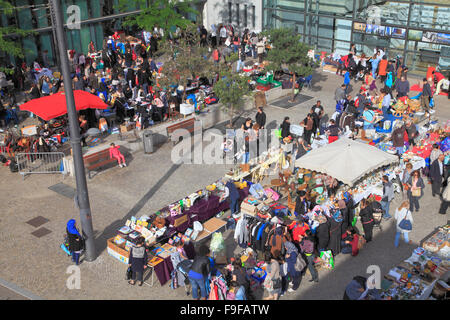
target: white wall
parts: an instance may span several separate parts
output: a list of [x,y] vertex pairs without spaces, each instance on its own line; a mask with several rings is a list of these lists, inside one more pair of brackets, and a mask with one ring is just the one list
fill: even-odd
[[[233,27],[242,31],[247,28],[251,31],[261,32],[262,26],[262,0],[207,0],[204,7],[203,14],[203,24],[209,32],[212,24],[218,25],[222,23],[225,24],[229,24],[229,3],[232,3],[232,11],[231,18]],[[255,6],[255,26],[252,25],[252,14],[253,16],[252,6]],[[245,19],[245,6],[247,6],[247,26],[245,26],[244,17]],[[239,25],[237,19],[238,18],[237,11],[237,4],[239,4]]]

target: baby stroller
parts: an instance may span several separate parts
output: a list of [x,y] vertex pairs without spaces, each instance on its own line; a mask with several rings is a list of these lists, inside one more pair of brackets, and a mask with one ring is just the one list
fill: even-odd
[[378,201],[374,201],[372,204],[372,208],[374,224],[373,228],[377,228],[381,231],[382,231],[381,220],[382,222],[382,217],[384,213],[384,211],[381,206],[381,205]]
[[185,278],[184,282],[185,286],[184,285],[186,293],[188,295],[189,295],[191,290],[191,286],[188,275],[193,262],[193,260],[189,260],[187,259],[182,261],[176,266],[176,270],[182,274]]

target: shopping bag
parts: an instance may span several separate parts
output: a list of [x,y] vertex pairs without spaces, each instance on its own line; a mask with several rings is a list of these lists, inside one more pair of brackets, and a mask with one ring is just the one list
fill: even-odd
[[331,250],[326,250],[328,251],[323,251],[320,253],[320,257],[323,262],[323,264],[324,268],[329,269],[334,269],[334,261],[333,256]]
[[60,246],[63,251],[69,256],[71,256],[71,253],[66,246],[65,243],[62,243]]
[[354,227],[357,221],[357,216],[355,216],[352,221],[352,227]]
[[127,271],[126,272],[126,280],[131,280],[132,276],[132,272],[131,267],[128,267]]

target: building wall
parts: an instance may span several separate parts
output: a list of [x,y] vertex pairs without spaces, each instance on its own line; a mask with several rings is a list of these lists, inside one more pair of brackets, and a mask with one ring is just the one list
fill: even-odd
[[261,32],[262,28],[262,8],[263,0],[207,0],[204,6],[203,13],[203,24],[209,31],[212,24],[218,25],[223,24],[230,25],[241,31],[245,30],[247,28],[252,31]]
[[[385,47],[390,58],[394,58],[398,55],[403,56],[412,73],[423,74],[429,65],[439,65],[445,69],[450,69],[450,0],[380,1],[376,0],[263,0],[263,28],[291,27],[297,30],[302,36],[303,41],[320,51],[332,52],[336,51],[341,54],[346,54],[350,47],[350,43],[356,43],[357,49],[367,54],[373,54],[373,50],[376,46]],[[368,24],[379,24],[382,28],[366,29]]]

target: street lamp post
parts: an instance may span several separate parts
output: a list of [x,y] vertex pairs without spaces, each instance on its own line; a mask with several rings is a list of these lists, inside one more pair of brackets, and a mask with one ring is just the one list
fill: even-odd
[[75,173],[77,192],[75,203],[80,211],[81,226],[85,240],[85,261],[94,261],[96,257],[95,245],[94,241],[92,220],[84,165],[82,155],[82,151],[80,133],[72,86],[72,81],[69,66],[64,28],[60,0],[50,0],[50,7],[57,38],[60,60],[61,73],[62,73],[66,98],[67,110],[69,119],[70,137],[70,141],[72,149]]

